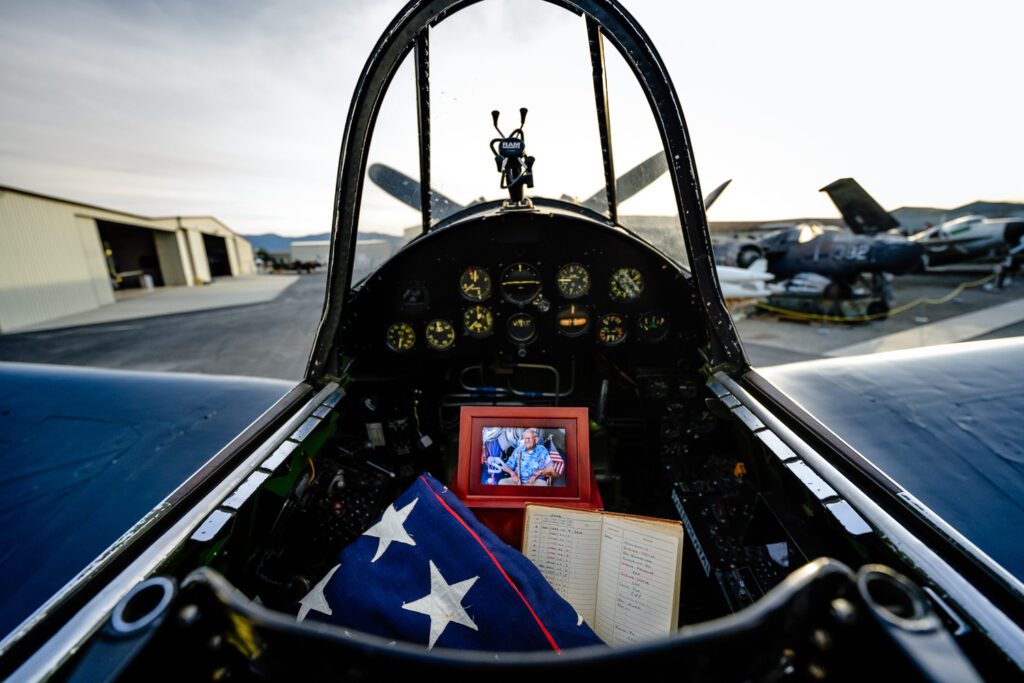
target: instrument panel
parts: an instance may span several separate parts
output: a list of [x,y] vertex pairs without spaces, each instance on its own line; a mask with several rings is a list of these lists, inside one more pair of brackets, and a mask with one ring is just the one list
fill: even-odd
[[344,334],[349,342],[368,350],[384,348],[392,359],[443,357],[448,355],[510,353],[522,358],[558,353],[580,353],[592,348],[616,353],[627,348],[650,354],[678,339],[703,336],[703,331],[693,327],[695,301],[689,276],[646,244],[623,230],[574,216],[537,214],[500,214],[452,225],[421,237],[400,252],[353,291]]
[[[459,336],[482,340],[501,333],[513,345],[530,344],[539,337],[540,318],[550,313],[553,303],[545,298],[540,267],[530,263],[516,262],[504,268],[500,276],[497,291],[492,288],[493,279],[487,267],[469,264],[462,271],[456,283],[447,283],[450,288],[457,288],[466,304],[454,319],[437,318],[427,321],[418,336],[413,325],[403,320],[392,321],[385,333],[386,344],[394,353],[405,353],[415,350],[419,339],[432,351],[448,351]],[[555,276],[557,309],[554,314],[556,333],[570,339],[592,335],[600,345],[611,347],[621,344],[632,336],[645,343],[659,343],[666,339],[670,327],[669,314],[659,310],[642,311],[631,320],[624,314],[613,311],[595,314],[592,310],[596,302],[581,302],[591,291],[591,271],[584,263],[572,262],[558,268]],[[616,268],[605,284],[605,298],[613,304],[638,301],[643,293],[645,280],[641,270],[633,267]],[[421,311],[423,301],[431,298],[421,282],[407,282],[401,296],[400,313],[415,314]],[[499,299],[524,308],[508,317],[503,330],[495,326],[496,313],[493,307]]]

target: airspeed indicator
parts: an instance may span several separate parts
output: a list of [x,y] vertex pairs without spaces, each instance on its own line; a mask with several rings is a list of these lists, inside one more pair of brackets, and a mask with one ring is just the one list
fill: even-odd
[[404,322],[395,322],[390,325],[386,332],[386,342],[388,347],[393,351],[400,353],[408,352],[414,348],[416,339],[416,335],[412,326]]

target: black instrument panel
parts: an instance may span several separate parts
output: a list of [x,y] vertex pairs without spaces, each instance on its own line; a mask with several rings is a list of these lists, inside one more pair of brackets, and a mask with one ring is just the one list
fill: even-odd
[[383,354],[397,362],[459,356],[513,355],[524,358],[586,353],[594,350],[670,357],[679,355],[678,341],[692,349],[705,338],[695,307],[695,291],[688,275],[650,246],[624,230],[566,212],[534,211],[530,212],[493,212],[454,223],[416,239],[352,291],[343,326],[343,348]]

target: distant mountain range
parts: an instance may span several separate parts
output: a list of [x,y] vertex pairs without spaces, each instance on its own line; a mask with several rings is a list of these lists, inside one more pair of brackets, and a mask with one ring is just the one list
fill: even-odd
[[[303,236],[284,236],[274,233],[265,233],[256,235],[242,235],[253,247],[254,251],[262,249],[271,254],[284,254],[290,252],[290,243],[295,242],[318,241],[330,241],[331,233],[322,233]],[[400,236],[374,232],[359,233],[359,241],[380,239],[389,242],[393,252],[404,243],[404,238]]]

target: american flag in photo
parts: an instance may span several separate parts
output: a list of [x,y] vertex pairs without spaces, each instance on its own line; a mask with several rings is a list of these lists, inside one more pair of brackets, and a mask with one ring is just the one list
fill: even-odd
[[561,476],[564,472],[565,464],[562,457],[554,443],[553,439],[549,438],[547,448],[552,461],[552,465],[556,476]]

